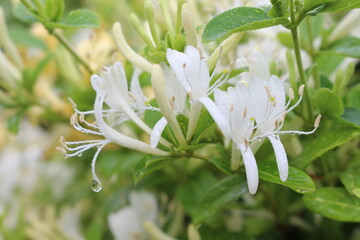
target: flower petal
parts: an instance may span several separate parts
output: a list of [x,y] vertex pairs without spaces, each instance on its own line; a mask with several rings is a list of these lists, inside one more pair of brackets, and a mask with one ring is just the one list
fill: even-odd
[[279,175],[280,175],[280,179],[284,182],[287,180],[288,176],[288,164],[287,155],[285,151],[284,147],[279,138],[275,136],[268,136],[268,138],[270,141],[272,145],[274,150],[277,163],[278,167]]
[[248,187],[250,194],[255,194],[257,190],[258,186],[259,179],[258,174],[258,170],[255,157],[254,156],[250,147],[246,147],[245,144],[239,144],[238,147],[240,150],[242,154],[246,172],[246,175]]
[[208,97],[203,97],[205,98],[200,98],[199,100],[206,108],[213,118],[215,122],[216,122],[221,131],[224,135],[227,138],[231,138],[231,128],[229,122],[229,121],[219,107]]
[[155,148],[158,144],[161,137],[162,133],[164,130],[168,122],[165,117],[162,117],[155,125],[151,133],[150,139],[150,143],[151,147]]

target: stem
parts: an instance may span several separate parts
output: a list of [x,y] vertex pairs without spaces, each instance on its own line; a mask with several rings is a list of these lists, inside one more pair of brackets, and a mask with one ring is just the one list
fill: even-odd
[[89,66],[75,51],[70,45],[63,35],[57,32],[53,31],[48,31],[64,46],[77,61],[87,70],[90,75],[94,74],[93,73],[93,72]]
[[294,0],[290,0],[290,15],[291,23],[295,26],[291,28],[291,32],[293,45],[294,49],[295,57],[297,65],[300,78],[300,82],[304,85],[306,89],[304,93],[307,106],[308,116],[310,120],[313,115],[312,112],[312,108],[309,95],[307,90],[305,73],[303,67],[302,59],[301,57],[300,46],[297,29],[298,25],[296,22],[294,7]]

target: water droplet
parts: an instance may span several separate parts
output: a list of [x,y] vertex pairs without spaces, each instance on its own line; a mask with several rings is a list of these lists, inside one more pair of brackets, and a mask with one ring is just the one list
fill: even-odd
[[92,189],[94,192],[98,192],[102,190],[102,185],[100,181],[93,179],[92,182]]

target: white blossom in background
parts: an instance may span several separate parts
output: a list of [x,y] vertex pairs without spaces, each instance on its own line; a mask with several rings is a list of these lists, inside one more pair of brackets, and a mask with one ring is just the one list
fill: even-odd
[[113,235],[115,240],[131,240],[146,239],[146,234],[143,226],[145,222],[149,222],[156,225],[158,217],[158,210],[157,203],[155,197],[151,194],[147,192],[140,191],[130,193],[130,206],[121,209],[117,212],[111,213],[108,217],[108,223],[111,231]]

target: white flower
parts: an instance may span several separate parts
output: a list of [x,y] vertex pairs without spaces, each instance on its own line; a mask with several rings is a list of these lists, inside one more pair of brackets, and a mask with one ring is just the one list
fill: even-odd
[[[101,184],[95,172],[95,165],[98,155],[103,147],[109,143],[114,143],[132,149],[155,155],[164,156],[168,155],[168,153],[156,148],[152,148],[150,145],[136,139],[127,136],[119,132],[117,128],[120,124],[128,120],[132,121],[145,131],[151,134],[151,129],[141,120],[138,114],[143,112],[144,103],[139,101],[145,99],[143,95],[139,95],[140,88],[138,83],[133,83],[132,86],[135,91],[129,94],[125,73],[120,63],[116,63],[113,67],[108,68],[101,76],[95,75],[91,76],[91,83],[96,92],[96,97],[93,111],[82,112],[75,108],[75,113],[70,120],[75,129],[88,134],[103,136],[105,139],[83,141],[67,142],[61,137],[62,148],[57,148],[64,152],[66,157],[70,157],[80,155],[85,151],[96,146],[97,150],[92,160],[92,170],[94,181],[93,186],[94,191],[101,191]],[[86,119],[86,115],[94,115],[97,123],[91,123]],[[104,101],[111,109],[103,109]],[[136,93],[140,96],[135,96]],[[166,141],[164,144],[168,144]]]
[[255,158],[249,145],[249,140],[254,128],[254,122],[252,108],[250,108],[250,98],[248,89],[243,85],[239,85],[234,88],[230,86],[227,91],[215,90],[214,96],[215,100],[215,104],[209,97],[201,98],[200,100],[204,105],[212,116],[215,121],[226,138],[232,139],[243,156],[249,192],[253,195],[256,191],[258,186],[258,171]]
[[190,140],[195,130],[196,126],[201,110],[201,104],[199,101],[200,98],[204,98],[210,94],[225,81],[226,77],[221,77],[210,87],[210,82],[212,78],[209,74],[209,70],[206,61],[202,55],[202,52],[192,46],[187,46],[184,53],[179,52],[175,50],[169,49],[167,51],[167,59],[178,80],[179,80],[189,97],[191,105],[189,124],[186,140]]
[[157,205],[155,197],[151,194],[146,192],[132,192],[130,195],[130,206],[124,208],[116,212],[109,215],[108,220],[109,226],[111,231],[113,235],[116,240],[132,240],[145,239],[146,235],[143,226],[144,222],[150,222],[156,224],[158,216],[158,212]]
[[284,123],[286,114],[292,110],[298,105],[299,105],[302,99],[304,88],[303,84],[299,89],[299,95],[300,97],[294,105],[290,107],[290,104],[294,97],[293,90],[290,88],[289,95],[289,100],[286,104],[285,93],[285,89],[282,81],[277,76],[271,76],[268,81],[260,79],[254,76],[250,82],[250,95],[255,118],[257,131],[255,137],[249,141],[251,141],[267,137],[270,141],[273,147],[278,167],[279,174],[282,181],[286,181],[288,176],[288,162],[286,153],[283,144],[281,143],[279,135],[287,133],[298,134],[312,134],[317,129],[320,119],[320,115],[315,122],[315,128],[311,131],[307,132],[295,131],[280,131]]

